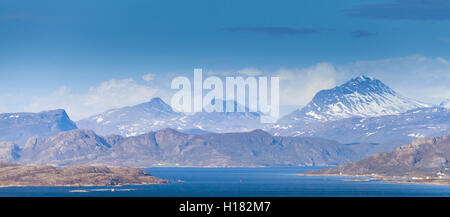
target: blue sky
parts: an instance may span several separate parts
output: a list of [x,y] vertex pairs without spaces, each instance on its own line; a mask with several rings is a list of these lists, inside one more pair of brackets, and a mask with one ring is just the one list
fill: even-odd
[[[282,103],[286,110],[304,105],[320,89],[333,87],[359,74],[368,74],[380,79],[404,95],[431,103],[437,103],[450,96],[450,2],[442,0],[430,0],[338,1],[330,0],[290,1],[244,0],[144,1],[87,0],[71,1],[45,0],[40,1],[0,0],[0,112],[27,111],[38,111],[56,107],[65,108],[76,120],[102,110],[142,102],[153,96],[161,96],[165,99],[169,99],[170,78],[183,74],[191,75],[194,68],[202,68],[212,74],[255,71],[259,74],[282,75],[295,79],[282,83]],[[141,79],[145,74],[151,74],[151,79]],[[415,89],[412,85],[421,85],[421,90]]]

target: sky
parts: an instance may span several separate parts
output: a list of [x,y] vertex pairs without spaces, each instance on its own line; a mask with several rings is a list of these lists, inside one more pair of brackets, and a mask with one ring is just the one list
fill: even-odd
[[78,1],[45,0],[37,1],[12,0],[0,0],[0,112],[34,112],[59,108],[66,109],[72,119],[77,120],[114,108],[137,104],[158,96],[169,102],[171,97],[170,80],[179,75],[192,76],[194,68],[202,68],[206,74],[217,75],[235,74],[240,75],[280,76],[281,110],[283,114],[307,104],[318,90],[331,88],[359,75],[368,75],[379,79],[401,94],[427,103],[436,104],[450,97],[450,2],[445,0],[385,0],[381,1],[289,0],[282,1],[262,0],[194,0],[190,1],[174,0],[143,0],[121,1],[116,0]]

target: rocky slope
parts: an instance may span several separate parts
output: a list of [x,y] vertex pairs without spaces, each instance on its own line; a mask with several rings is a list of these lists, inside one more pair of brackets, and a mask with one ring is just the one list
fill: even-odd
[[144,170],[133,168],[124,168],[97,166],[73,166],[56,168],[49,166],[27,166],[0,162],[0,187],[12,187],[35,186],[110,186],[133,185],[138,185],[161,184],[168,183],[168,181],[157,178]]
[[327,175],[350,176],[365,176],[393,180],[399,182],[442,184],[450,185],[450,133],[442,137],[438,137],[427,139],[419,139],[407,145],[402,146],[391,152],[387,153],[382,153],[376,154],[370,157],[357,162],[354,162],[333,168],[324,169],[320,171],[312,171],[305,174],[310,175]]
[[24,149],[18,152],[19,158],[11,161],[26,164],[49,164],[61,166],[67,165],[82,164],[110,165],[119,166],[148,167],[161,165],[170,166],[182,165],[187,166],[211,166],[216,167],[239,166],[311,165],[336,165],[358,159],[356,154],[346,146],[330,140],[313,138],[274,137],[265,132],[260,130],[244,133],[232,133],[218,134],[214,133],[198,135],[186,134],[170,129],[165,129],[127,138],[116,136],[101,137],[88,130],[75,130],[62,133],[56,136],[45,139],[34,138],[29,140]]
[[[63,132],[55,136],[48,138],[30,138],[27,142],[24,148],[20,152],[21,157],[17,160],[23,164],[50,164],[62,166],[65,165],[71,165],[87,163],[107,151],[111,146],[106,139],[97,135],[93,131],[87,130],[73,130],[71,131]],[[115,143],[109,136],[110,143]]]
[[54,136],[61,132],[76,129],[78,129],[74,122],[72,122],[64,110],[59,109],[59,110],[46,111],[38,113],[8,113],[0,114],[0,141],[5,141],[12,142],[19,145],[24,145],[28,138],[35,136],[43,137]]

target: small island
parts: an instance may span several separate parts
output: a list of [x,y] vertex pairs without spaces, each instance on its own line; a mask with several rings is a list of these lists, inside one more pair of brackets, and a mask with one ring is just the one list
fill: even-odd
[[85,187],[92,186],[113,186],[136,185],[164,184],[169,183],[168,180],[160,179],[153,176],[148,172],[144,170],[136,168],[124,168],[116,167],[96,166],[82,165],[61,167],[57,168],[52,166],[44,165],[23,165],[8,163],[0,163],[0,187],[28,187],[41,186],[64,187],[81,186]]

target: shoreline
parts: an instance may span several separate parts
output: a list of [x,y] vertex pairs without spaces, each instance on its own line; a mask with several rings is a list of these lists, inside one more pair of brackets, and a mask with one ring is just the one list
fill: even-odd
[[35,187],[37,188],[42,187],[46,188],[44,187],[108,187],[115,188],[115,187],[119,188],[127,186],[142,186],[155,185],[159,185],[170,184],[170,181],[167,180],[167,182],[156,183],[152,183],[134,184],[114,185],[74,185],[76,184],[70,185],[0,185],[0,188],[18,188]]
[[[327,177],[349,177],[354,179],[346,179],[342,181],[355,182],[378,182],[382,183],[403,184],[412,184],[423,185],[442,186],[446,186],[450,187],[450,179],[416,179],[401,177],[395,177],[375,175],[352,175],[344,174],[340,175],[334,174],[307,174],[301,173],[295,175],[299,176],[303,176],[320,177],[318,176]],[[443,183],[438,181],[443,181]]]

